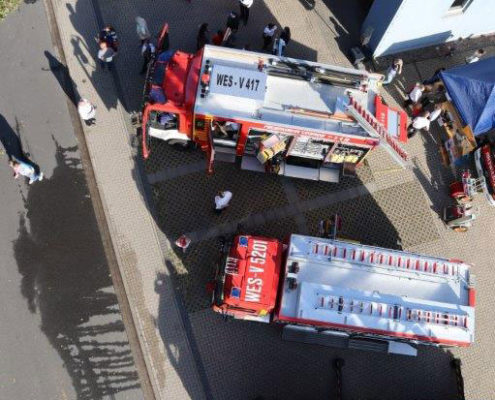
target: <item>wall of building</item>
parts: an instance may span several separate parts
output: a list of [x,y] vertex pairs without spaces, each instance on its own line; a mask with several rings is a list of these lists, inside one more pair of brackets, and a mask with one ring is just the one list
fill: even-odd
[[369,26],[374,30],[368,45],[373,50],[377,48],[385,34],[386,31],[389,25],[392,21],[403,0],[374,0],[374,1],[362,26],[362,33],[365,33]]
[[369,25],[375,29],[369,45],[375,57],[427,46],[476,35],[491,33],[495,33],[495,20],[494,16],[495,6],[495,0],[472,0],[470,5],[463,12],[451,13],[449,9],[454,0],[401,0],[398,7],[396,0],[375,0],[373,5],[363,25],[363,32]]

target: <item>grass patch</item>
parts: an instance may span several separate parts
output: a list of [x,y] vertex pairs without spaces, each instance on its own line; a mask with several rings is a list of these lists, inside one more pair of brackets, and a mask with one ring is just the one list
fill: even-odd
[[8,13],[17,8],[21,0],[0,0],[0,20],[2,20]]

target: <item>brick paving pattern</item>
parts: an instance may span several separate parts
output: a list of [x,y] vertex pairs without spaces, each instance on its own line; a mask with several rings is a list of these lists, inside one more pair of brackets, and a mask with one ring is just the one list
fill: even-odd
[[[251,233],[282,237],[292,232],[314,232],[317,221],[337,211],[344,219],[344,236],[370,244],[459,258],[474,263],[478,279],[477,337],[475,345],[468,349],[451,351],[462,358],[467,399],[494,399],[495,363],[492,358],[495,332],[490,306],[495,304],[491,293],[495,280],[492,272],[491,241],[495,234],[492,222],[495,213],[481,197],[477,201],[483,214],[467,234],[459,234],[446,230],[437,214],[448,201],[447,188],[453,177],[452,171],[441,165],[434,136],[425,138],[418,135],[405,146],[414,160],[409,170],[398,170],[385,152],[379,149],[369,156],[355,178],[347,178],[339,185],[285,179],[238,170],[233,164],[217,163],[215,176],[205,176],[202,152],[196,151],[178,152],[164,143],[154,143],[152,157],[143,165],[151,187],[138,190],[150,190],[159,231],[151,235],[161,240],[161,261],[147,270],[124,264],[130,301],[136,308],[136,318],[150,361],[159,394],[167,398],[201,398],[201,392],[214,399],[252,399],[259,395],[281,399],[322,399],[335,397],[335,376],[330,363],[338,356],[347,360],[343,371],[344,399],[455,399],[455,376],[449,365],[451,352],[433,348],[422,348],[415,359],[350,350],[346,351],[281,341],[279,327],[236,321],[225,322],[210,310],[205,285],[213,275],[217,236],[235,232],[240,222]],[[104,21],[114,25],[122,41],[116,67],[126,110],[101,104],[98,113],[110,112],[112,120],[103,123],[102,136],[92,137],[95,167],[116,175],[110,189],[105,189],[108,205],[122,195],[121,186],[130,183],[107,167],[113,158],[105,162],[97,147],[108,148],[104,135],[119,131],[122,143],[129,145],[127,112],[139,110],[143,82],[138,73],[141,63],[134,19],[137,14],[145,18],[152,32],[157,32],[164,21],[169,22],[172,47],[193,52],[198,25],[207,20],[211,33],[224,26],[229,11],[238,9],[236,2],[209,1],[205,6],[200,0],[170,2],[145,0],[121,2],[111,0],[98,2]],[[261,48],[261,30],[270,20],[281,26],[290,25],[293,35],[286,52],[291,56],[348,66],[347,50],[358,41],[360,23],[365,15],[357,0],[345,2],[319,1],[311,11],[304,7],[305,0],[255,0],[248,26],[239,28],[237,47],[250,43],[253,50]],[[410,85],[427,77],[444,62],[435,55],[429,57],[405,58],[404,74],[383,94],[387,101],[399,103]],[[220,189],[230,189],[234,194],[231,206],[220,216],[213,215],[213,195]],[[129,226],[116,232],[118,246],[130,255],[136,250],[130,243],[139,233]],[[185,255],[168,244],[184,231],[194,240]],[[127,157],[123,167],[134,170],[133,153],[119,148],[111,150],[121,155],[113,167]],[[103,91],[115,90],[100,72],[92,71],[91,80]],[[89,41],[97,29],[93,24],[78,30],[94,53],[94,44]],[[81,58],[75,49],[70,72],[79,86],[84,75],[73,72]],[[174,314],[172,288],[178,293],[178,309],[184,308],[183,322]],[[137,218],[147,218],[142,209],[135,210],[130,203],[121,206]],[[450,59],[449,63],[460,63],[467,47]],[[377,63],[378,69],[385,70],[388,59]],[[82,16],[81,2],[73,6]],[[139,193],[133,193],[127,202],[135,201]],[[110,219],[123,217],[117,211]],[[188,335],[182,335],[181,329],[190,330]]]

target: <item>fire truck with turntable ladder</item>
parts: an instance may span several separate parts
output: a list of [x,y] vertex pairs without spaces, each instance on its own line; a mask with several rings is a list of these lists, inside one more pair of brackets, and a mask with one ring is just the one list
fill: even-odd
[[[228,48],[207,45],[196,54],[169,50],[168,26],[165,24],[159,36],[158,51],[149,66],[145,85],[142,118],[142,143],[143,155],[146,159],[152,150],[152,138],[162,139],[171,143],[185,145],[193,143],[206,152],[208,172],[212,173],[215,160],[239,163],[242,169],[275,173],[280,175],[333,182],[338,182],[341,174],[353,172],[375,146],[382,145],[401,166],[407,165],[408,155],[400,146],[398,140],[405,133],[406,123],[400,118],[383,117],[385,107],[376,94],[377,85],[382,76],[364,71]],[[391,121],[390,126],[384,127],[383,118]],[[375,109],[380,111],[378,120],[373,114]]]
[[474,340],[475,314],[475,277],[470,271],[470,265],[456,259],[447,259],[364,245],[339,239],[314,237],[293,234],[284,242],[271,238],[237,234],[230,243],[223,244],[222,255],[217,267],[212,303],[213,310],[225,316],[252,321],[283,324],[283,339],[333,346],[372,350],[413,356],[417,354],[416,344],[439,346],[469,346]]

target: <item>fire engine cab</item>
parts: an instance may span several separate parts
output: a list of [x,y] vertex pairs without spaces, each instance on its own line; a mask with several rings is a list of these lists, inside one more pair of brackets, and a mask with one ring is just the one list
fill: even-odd
[[212,172],[214,161],[239,162],[242,169],[265,172],[300,178],[337,182],[342,173],[352,173],[371,150],[380,144],[385,146],[395,160],[403,166],[407,161],[407,153],[400,148],[398,127],[386,127],[374,116],[377,85],[382,76],[364,71],[228,48],[207,45],[196,54],[168,50],[168,28],[165,24],[160,36],[157,55],[150,64],[145,85],[142,124],[143,155],[146,159],[152,150],[152,137],[176,144],[194,143],[207,154],[207,171]]
[[414,344],[426,344],[438,346],[469,346],[474,340],[475,314],[474,310],[475,302],[474,275],[470,273],[470,266],[458,260],[437,258],[406,252],[375,247],[333,239],[328,239],[292,234],[287,243],[271,238],[243,235],[236,236],[230,244],[224,247],[223,256],[217,268],[212,308],[223,315],[241,319],[284,324],[283,335],[284,339],[329,345],[385,351],[399,354],[416,355]]

